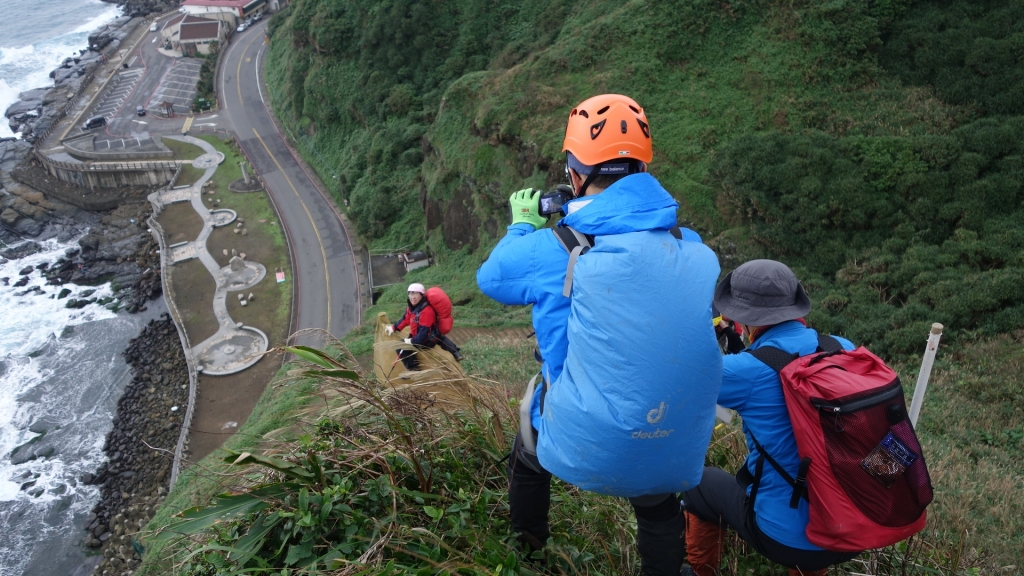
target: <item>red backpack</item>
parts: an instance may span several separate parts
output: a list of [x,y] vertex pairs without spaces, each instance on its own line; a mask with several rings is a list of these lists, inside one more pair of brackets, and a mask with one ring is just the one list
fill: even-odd
[[[756,464],[758,478],[766,459],[794,489],[790,507],[797,508],[800,497],[809,500],[809,523],[805,531],[809,542],[831,551],[855,552],[887,546],[902,541],[925,528],[925,507],[932,501],[933,492],[922,450],[908,416],[902,387],[898,376],[882,360],[863,347],[846,352],[835,338],[820,335],[818,352],[801,357],[767,346],[749,352],[779,373],[802,465],[794,479],[753,439],[763,459]],[[757,477],[751,495],[756,496]]]
[[435,286],[426,290],[425,296],[430,305],[434,310],[437,317],[436,324],[438,332],[442,335],[448,334],[453,327],[452,308],[452,304],[450,299],[446,293],[440,288]]

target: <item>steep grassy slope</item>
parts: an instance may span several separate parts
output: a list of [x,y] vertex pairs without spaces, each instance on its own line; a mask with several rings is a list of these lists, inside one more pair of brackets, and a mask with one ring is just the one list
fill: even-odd
[[[372,247],[430,246],[438,265],[412,274],[410,280],[442,285],[454,296],[458,321],[482,326],[528,323],[527,310],[503,308],[477,292],[472,274],[505,227],[507,194],[524,186],[552,187],[562,178],[561,133],[570,106],[597,92],[626,92],[646,106],[655,140],[654,173],[681,202],[680,222],[698,229],[728,268],[752,257],[773,256],[794,265],[815,299],[812,324],[867,344],[896,363],[909,383],[930,321],[947,323],[943,352],[920,428],[938,494],[925,537],[885,552],[880,573],[1012,573],[1021,565],[1024,437],[1020,414],[1024,327],[1024,143],[1024,8],[1016,1],[910,0],[672,1],[295,0],[273,19],[267,68],[274,109]],[[278,447],[297,465],[315,469],[319,457],[347,462],[361,487],[327,496],[392,498],[395,513],[368,523],[362,508],[354,536],[320,535],[321,524],[301,516],[253,560],[219,546],[250,546],[248,517],[222,524],[200,541],[211,546],[194,555],[193,575],[238,569],[267,574],[313,560],[308,535],[316,532],[318,554],[354,542],[334,559],[349,573],[364,569],[356,558],[372,551],[372,573],[445,571],[528,573],[536,567],[514,554],[498,461],[508,439],[477,414],[416,432],[437,435],[425,457],[448,481],[437,495],[420,493],[410,463],[353,432],[381,421],[323,422],[295,444]],[[551,569],[605,574],[635,571],[628,511],[615,502],[558,485],[557,537],[548,559]],[[533,365],[528,346],[471,342],[472,362],[513,394]],[[731,574],[779,572],[732,541],[725,569]],[[738,429],[725,429],[711,451],[712,463],[734,467],[742,456]],[[397,285],[371,311],[398,312],[405,295]],[[312,501],[299,490],[281,508],[306,513]],[[347,343],[366,350],[370,336],[357,331]],[[244,485],[274,480],[276,476],[248,475]],[[392,546],[373,547],[396,533]],[[396,473],[384,483],[380,469]]]
[[316,165],[338,199],[349,201],[349,213],[362,235],[381,248],[423,243],[427,232],[440,229],[449,249],[486,247],[503,233],[508,192],[527,186],[550,187],[562,179],[561,132],[568,108],[595,92],[624,92],[647,107],[657,148],[652,170],[681,203],[680,222],[696,227],[720,253],[727,268],[755,254],[781,257],[800,270],[819,305],[814,321],[892,356],[914,352],[930,321],[946,322],[948,340],[1024,327],[1024,267],[1021,260],[1022,115],[1021,29],[1024,13],[1016,2],[929,2],[846,0],[827,2],[723,2],[702,0],[653,2],[451,2],[296,0],[286,13],[274,18],[268,68],[279,114],[295,124]]

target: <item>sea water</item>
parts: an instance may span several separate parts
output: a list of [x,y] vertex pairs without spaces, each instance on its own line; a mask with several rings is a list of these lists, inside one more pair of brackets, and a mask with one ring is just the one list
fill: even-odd
[[[162,300],[151,301],[145,314],[116,313],[95,303],[78,310],[64,307],[69,298],[101,298],[112,295],[109,284],[96,287],[46,285],[42,271],[33,270],[28,286],[13,288],[23,269],[54,261],[76,243],[62,244],[54,240],[42,243],[45,251],[0,265],[0,278],[9,277],[8,286],[0,285],[0,408],[0,575],[71,575],[85,558],[82,526],[99,496],[98,488],[80,483],[82,474],[95,471],[105,459],[102,449],[106,433],[110,430],[118,399],[131,375],[121,355],[129,340],[137,335],[145,324],[165,310]],[[51,452],[49,456],[14,465],[9,455],[18,445],[31,452]],[[56,298],[64,287],[72,291],[63,299]],[[24,292],[38,286],[42,292]],[[90,295],[82,294],[87,290],[96,290]]]
[[[68,57],[76,55],[87,46],[88,35],[121,14],[119,7],[96,0],[1,0],[0,6],[0,115],[18,99],[18,94],[27,90],[54,86],[49,74]],[[5,117],[0,116],[0,137],[13,136]]]
[[[0,278],[9,277],[8,285],[0,284],[0,575],[65,576],[82,572],[88,551],[81,545],[85,534],[82,526],[99,497],[99,488],[80,483],[81,474],[95,471],[104,460],[102,447],[120,396],[131,375],[121,353],[149,320],[165,311],[162,299],[149,302],[147,312],[131,315],[92,304],[77,310],[64,307],[69,298],[83,298],[85,290],[95,290],[90,299],[111,295],[111,287],[46,286],[43,274],[34,268],[28,286],[13,288],[25,267],[54,262],[77,242],[62,244],[53,240],[42,243],[44,251],[32,256],[0,264]],[[0,23],[0,113],[17,100],[21,91],[54,85],[48,73],[87,44],[87,35],[121,14],[118,7],[95,0],[2,0]],[[45,452],[49,456],[14,465],[10,456],[13,449],[33,442],[20,451]],[[0,137],[11,135],[5,118],[0,117]],[[72,291],[65,299],[56,298],[63,287]],[[25,291],[39,285],[42,293]]]

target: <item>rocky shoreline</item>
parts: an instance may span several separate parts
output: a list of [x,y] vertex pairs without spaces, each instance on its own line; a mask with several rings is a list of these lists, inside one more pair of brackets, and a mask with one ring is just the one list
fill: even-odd
[[[97,45],[81,49],[77,55],[66,58],[59,67],[50,72],[50,76],[54,81],[54,87],[42,87],[25,91],[19,94],[19,100],[10,106],[4,113],[12,132],[19,133],[25,142],[32,143],[45,134],[59,120],[61,111],[72,99],[77,98],[83,85],[91,80],[90,74],[103,62],[102,49],[113,50],[125,39],[130,31],[124,26],[133,19],[129,16],[122,16],[112,21],[95,34]],[[13,137],[1,141],[14,141]]]
[[[32,276],[41,275],[49,285],[99,285],[110,281],[115,296],[97,301],[88,290],[64,303],[67,308],[80,308],[93,303],[134,313],[145,309],[148,301],[162,294],[159,248],[145,223],[152,212],[145,189],[105,192],[118,207],[108,210],[87,210],[57,199],[67,198],[88,209],[97,205],[88,201],[101,194],[52,180],[32,157],[32,148],[60,117],[61,111],[89,78],[101,59],[99,52],[83,50],[79,56],[69,58],[51,74],[55,87],[26,91],[5,113],[12,130],[22,133],[23,139],[0,139],[0,259],[16,260],[43,250],[42,242],[53,239],[62,242],[78,241],[55,261],[24,269],[16,278],[0,278],[2,284],[26,287]],[[165,495],[173,457],[187,405],[189,380],[184,353],[174,324],[166,314],[149,323],[123,353],[133,376],[122,394],[104,450],[109,459],[93,474],[84,474],[82,483],[100,486],[100,498],[84,527],[84,544],[100,552],[75,574],[92,568],[95,575],[129,574],[138,564],[140,551],[133,537],[156,512]],[[135,16],[174,8],[177,3],[170,0],[120,0],[127,14]],[[128,34],[120,28],[132,18],[127,16],[117,19],[101,34],[106,45],[119,43]],[[40,289],[26,289],[19,297],[41,297]],[[62,290],[52,298],[64,299],[71,290]],[[22,454],[31,460],[36,454]]]
[[101,497],[88,520],[85,546],[102,549],[103,559],[92,573],[106,576],[128,573],[140,563],[140,550],[134,537],[153,516],[166,495],[167,482],[188,399],[188,376],[185,358],[175,325],[166,313],[160,319],[151,321],[129,345],[123,355],[131,368],[132,378],[119,401],[113,429],[107,436],[104,450],[109,459],[95,473],[83,475],[82,482],[101,486]]

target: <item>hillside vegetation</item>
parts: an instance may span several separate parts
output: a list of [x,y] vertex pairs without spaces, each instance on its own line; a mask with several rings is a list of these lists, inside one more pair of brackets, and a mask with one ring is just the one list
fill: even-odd
[[[1020,407],[1024,397],[1024,137],[1024,5],[1014,0],[750,0],[567,1],[563,0],[296,0],[271,20],[267,74],[274,110],[371,248],[430,247],[438,264],[409,278],[444,286],[454,297],[458,322],[486,327],[529,323],[526,311],[505,308],[479,294],[472,275],[507,225],[507,195],[521,187],[552,187],[563,179],[562,132],[570,107],[595,93],[625,92],[646,107],[656,148],[651,170],[680,202],[679,223],[697,229],[728,270],[753,257],[777,257],[794,267],[815,300],[810,323],[868,346],[898,366],[909,385],[931,322],[947,325],[933,390],[920,426],[938,494],[926,535],[883,553],[880,573],[1012,573],[1020,568],[1024,546],[1024,428]],[[544,570],[515,554],[498,465],[511,431],[503,405],[492,403],[437,421],[412,409],[389,421],[392,405],[375,404],[363,420],[321,421],[295,444],[278,447],[292,463],[259,481],[291,478],[304,486],[260,515],[219,527],[190,565],[194,574],[246,569],[258,574],[322,561],[346,573],[451,572],[529,573]],[[635,569],[628,512],[619,503],[559,486],[548,570],[623,575]],[[469,342],[474,368],[515,396],[533,365],[529,349],[495,342]],[[430,447],[418,458],[439,475],[430,495],[410,456],[378,457],[382,445],[411,439]],[[732,469],[743,456],[737,428],[720,431],[709,459]],[[733,541],[726,564],[729,574],[778,573]],[[390,288],[367,314],[399,312],[405,292]],[[367,350],[373,335],[357,330],[346,342],[358,353]],[[265,527],[266,547],[241,555],[231,546],[255,546],[256,525]],[[339,472],[337,478],[306,482],[323,466]],[[269,512],[298,515],[296,521],[267,520]]]
[[947,324],[946,341],[1024,328],[1024,212],[1020,211],[1024,176],[1024,7],[1017,1],[911,3],[907,0],[586,2],[461,0],[452,2],[297,0],[272,22],[268,70],[280,115],[296,123],[317,153],[316,165],[363,235],[379,248],[423,244],[427,231],[440,230],[449,249],[486,247],[504,232],[507,194],[524,186],[551,187],[562,178],[561,134],[569,108],[590,95],[606,91],[630,94],[647,108],[655,141],[653,172],[681,202],[681,223],[693,225],[722,255],[727,268],[755,254],[776,256],[799,268],[819,305],[813,321],[889,355],[915,352],[931,321]]

